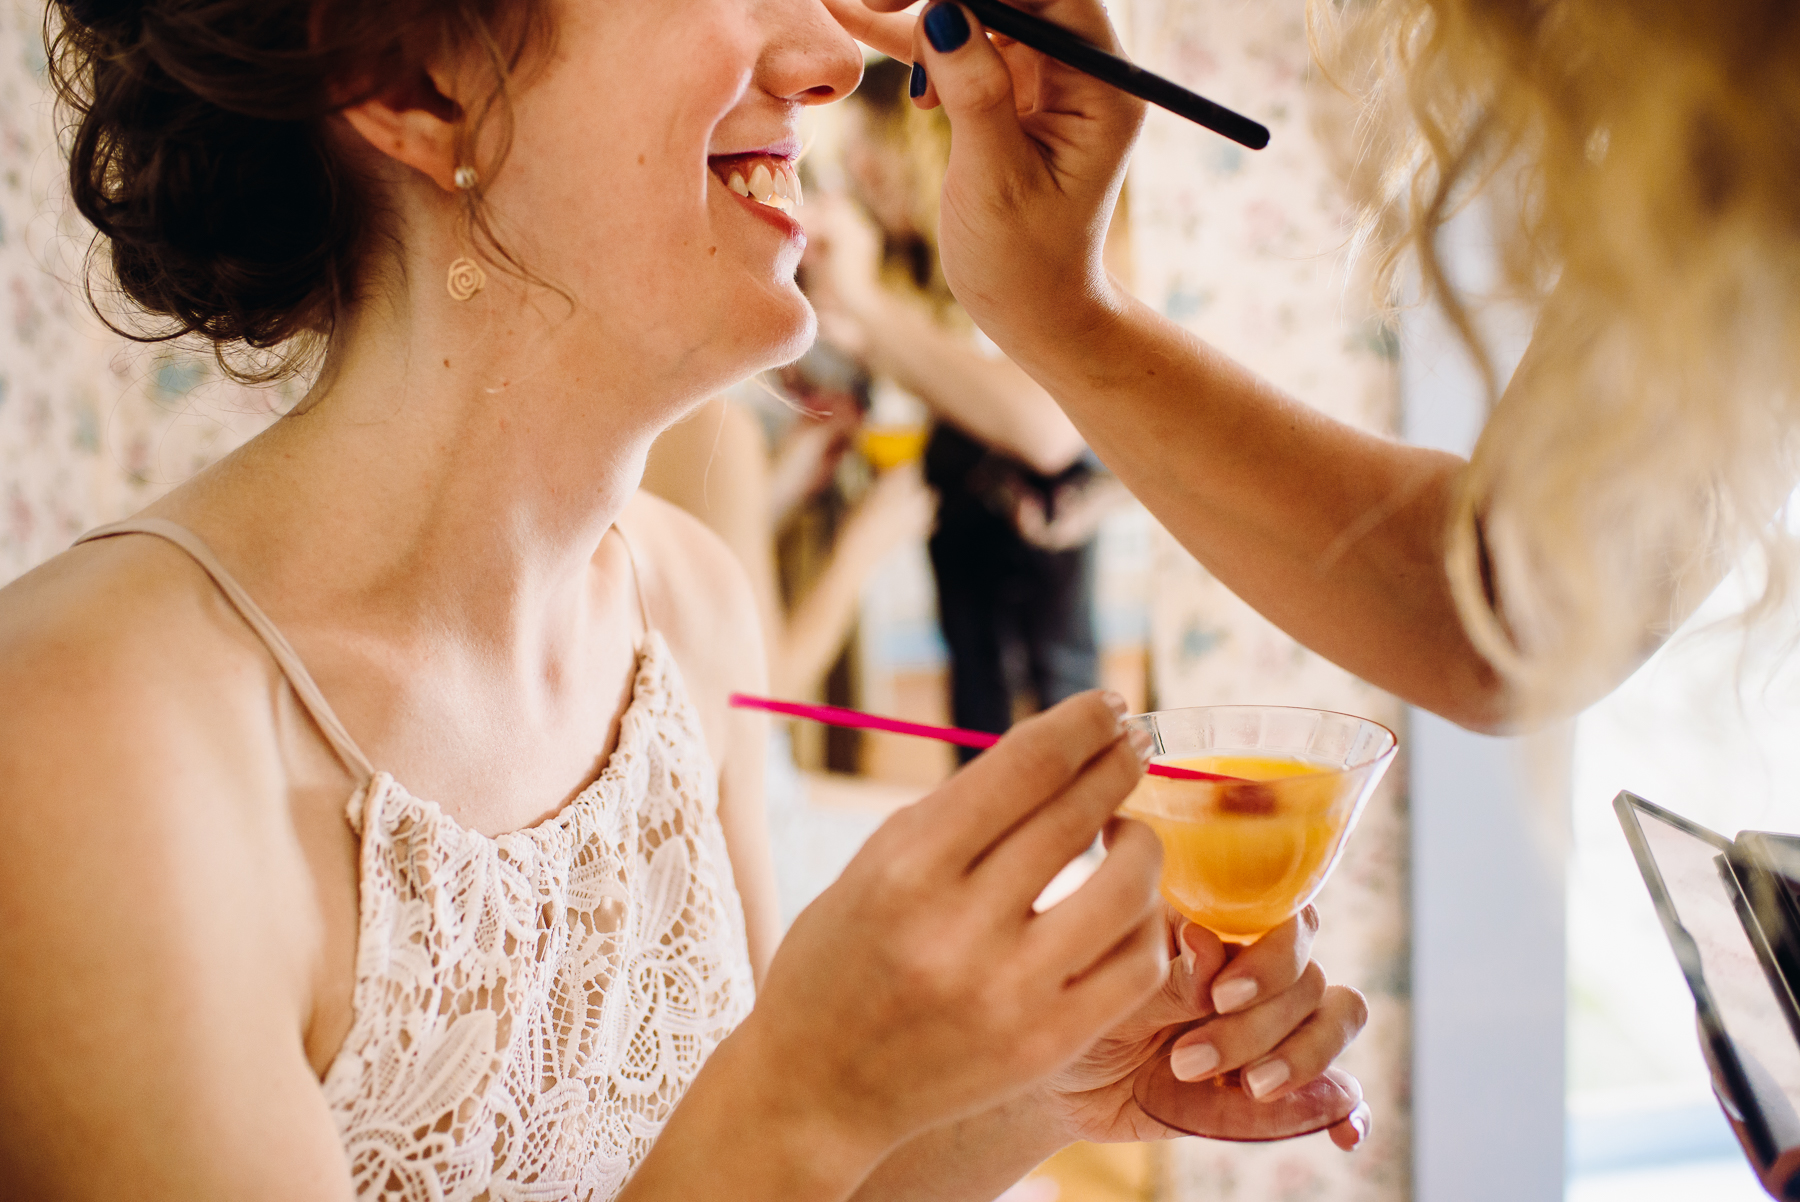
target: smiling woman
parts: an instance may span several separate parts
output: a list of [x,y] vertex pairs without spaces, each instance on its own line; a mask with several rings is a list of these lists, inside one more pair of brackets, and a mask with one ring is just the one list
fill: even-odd
[[1159,908],[1154,836],[1126,822],[1088,885],[1041,915],[1031,906],[1046,882],[1093,841],[1143,769],[1117,699],[1088,693],[1030,722],[939,791],[890,821],[776,948],[757,721],[726,709],[731,691],[762,692],[763,662],[751,593],[729,553],[691,519],[635,492],[654,437],[722,387],[800,353],[814,320],[792,277],[805,239],[792,214],[800,111],[853,89],[862,58],[818,0],[579,0],[512,6],[478,0],[62,0],[49,14],[55,81],[73,120],[67,149],[76,201],[97,227],[92,295],[122,300],[113,320],[145,339],[197,339],[247,377],[317,372],[297,411],[129,521],[96,531],[0,593],[0,979],[31,984],[0,999],[0,1195],[50,1199],[345,1199],[990,1197],[1066,1141],[1164,1135],[1131,1102],[1131,1077],[1173,1027],[1212,1013],[1214,993],[1241,1001],[1212,1026],[1226,1067],[1275,1060],[1350,1146],[1367,1126],[1353,1081],[1325,1070],[1362,1022],[1360,998],[1324,986],[1300,921],[1236,959]]

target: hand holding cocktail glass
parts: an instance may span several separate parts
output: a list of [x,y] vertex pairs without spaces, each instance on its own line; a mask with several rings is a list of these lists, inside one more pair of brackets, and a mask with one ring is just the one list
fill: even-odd
[[[1258,1100],[1241,1088],[1214,1090],[1204,1082],[1180,1088],[1207,1090],[1218,1138],[1245,1140],[1266,1138],[1271,1113],[1304,1111],[1311,1119],[1305,1130],[1327,1127],[1334,1144],[1352,1151],[1369,1133],[1369,1115],[1356,1080],[1328,1067],[1360,1030],[1367,1013],[1360,995],[1340,987],[1325,987],[1320,969],[1308,959],[1315,925],[1296,918],[1237,955],[1208,932],[1172,914],[1168,926],[1172,947],[1185,933],[1184,952],[1171,962],[1163,989],[1092,1045],[1077,1062],[1051,1079],[1055,1102],[1065,1114],[1070,1137],[1099,1143],[1166,1139],[1174,1129],[1144,1111],[1134,1095],[1135,1081],[1147,1065],[1166,1061],[1170,1034],[1195,1029],[1219,1047],[1222,1068],[1279,1064],[1287,1079],[1268,1096],[1285,1099],[1277,1103]],[[1214,991],[1232,983],[1255,982],[1256,993],[1223,1016],[1215,1014]]]
[[[1248,778],[1242,781],[1197,781],[1145,776],[1121,812],[1152,827],[1163,843],[1162,889],[1165,901],[1203,930],[1183,933],[1185,947],[1251,946],[1211,986],[1211,1001],[1224,1016],[1171,1038],[1171,1056],[1157,1055],[1137,1076],[1132,1094],[1145,1114],[1175,1129],[1216,1138],[1251,1140],[1286,1138],[1331,1126],[1361,1098],[1353,1079],[1335,1072],[1309,1080],[1293,1056],[1259,1060],[1243,1057],[1233,1013],[1257,999],[1246,964],[1284,958],[1267,940],[1298,941],[1301,964],[1317,919],[1306,910],[1333,867],[1364,804],[1393,758],[1398,743],[1392,731],[1372,721],[1326,711],[1266,706],[1218,706],[1141,715],[1129,722],[1152,737],[1154,759],[1160,763]],[[1247,1127],[1244,1100],[1247,1094],[1259,1098]],[[1248,1064],[1241,1081],[1224,1074]]]
[[[1264,707],[1231,707],[1128,718],[1140,755],[1180,762],[1191,745],[1240,755],[1215,767],[1248,774],[1252,758],[1285,757],[1273,769],[1294,779],[1292,758],[1301,754],[1320,769],[1304,787],[1259,783],[1189,765],[1149,764],[1149,780],[1234,790],[1223,797],[1227,817],[1266,820],[1237,830],[1238,842],[1261,845],[1219,872],[1170,826],[1171,816],[1205,825],[1208,809],[1187,792],[1152,796],[1142,786],[1113,800],[1131,817],[1134,805],[1165,831],[1162,890],[1188,912],[1210,913],[1194,879],[1224,891],[1223,901],[1253,905],[1261,937],[1244,947],[1244,912],[1210,921],[1237,934],[1234,945],[1162,905],[1166,941],[1176,951],[1162,986],[1055,1074],[1039,1099],[1054,1111],[1068,1139],[1107,1142],[1164,1138],[1170,1129],[1232,1140],[1274,1140],[1328,1128],[1334,1142],[1348,1151],[1368,1133],[1368,1113],[1355,1078],[1328,1067],[1366,1021],[1366,1008],[1356,991],[1328,985],[1309,953],[1318,918],[1305,903],[1328,871],[1357,812],[1393,754],[1394,738],[1384,727],[1342,715]],[[843,709],[734,693],[731,705],[855,728],[876,729],[985,748],[1000,741],[997,735],[928,725]],[[1184,1077],[1248,1070],[1249,1087],[1176,1081],[1169,1070],[1170,1041],[1184,1047]],[[1051,921],[1067,916],[1060,902],[1038,916]]]

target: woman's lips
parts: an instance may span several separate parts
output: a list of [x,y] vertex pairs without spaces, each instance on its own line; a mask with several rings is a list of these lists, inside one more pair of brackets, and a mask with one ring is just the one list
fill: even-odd
[[775,210],[791,219],[796,210],[804,201],[799,178],[791,157],[760,152],[709,157],[709,167],[725,186],[737,196],[758,205]]

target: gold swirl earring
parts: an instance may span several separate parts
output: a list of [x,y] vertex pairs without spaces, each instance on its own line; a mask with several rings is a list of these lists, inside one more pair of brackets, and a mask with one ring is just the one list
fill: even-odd
[[453,300],[467,301],[481,291],[486,281],[485,272],[478,263],[467,257],[460,257],[450,264],[447,281],[447,292]]
[[[477,262],[467,257],[459,257],[450,264],[447,280],[447,290],[450,297],[458,301],[467,301],[483,289],[486,281],[485,272]],[[453,175],[453,182],[458,190],[467,191],[472,190],[478,181],[477,171],[471,166],[463,165],[456,168]]]

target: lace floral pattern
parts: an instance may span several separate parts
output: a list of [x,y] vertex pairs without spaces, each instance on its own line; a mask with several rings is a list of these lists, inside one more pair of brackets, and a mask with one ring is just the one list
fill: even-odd
[[323,1083],[361,1197],[394,1202],[485,1202],[612,1198],[646,1152],[707,1055],[747,1014],[754,994],[742,913],[716,811],[716,785],[699,726],[666,646],[654,632],[647,639],[616,749],[600,778],[555,817],[535,827],[493,839],[468,831],[382,773],[351,802],[350,820],[361,836],[361,909],[353,1027]]

